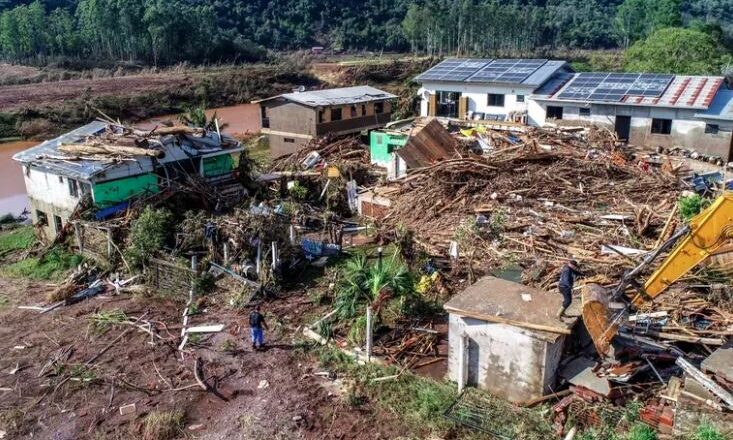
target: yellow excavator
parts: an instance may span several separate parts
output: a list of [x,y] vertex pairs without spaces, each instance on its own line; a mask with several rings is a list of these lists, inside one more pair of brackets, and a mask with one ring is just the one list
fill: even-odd
[[[707,208],[691,219],[688,225],[680,229],[669,239],[653,252],[647,255],[639,265],[625,274],[620,283],[614,288],[610,290],[596,284],[587,284],[582,291],[582,317],[599,354],[604,357],[608,355],[612,340],[625,320],[629,309],[652,300],[696,266],[711,256],[733,250],[733,193],[724,193]],[[642,285],[637,279],[639,274],[651,266],[656,259],[671,249],[669,255]],[[611,305],[626,302],[624,307],[613,309]]]

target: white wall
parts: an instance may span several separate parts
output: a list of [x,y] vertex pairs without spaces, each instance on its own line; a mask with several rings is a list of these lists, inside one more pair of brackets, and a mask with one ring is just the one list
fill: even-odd
[[[555,373],[560,359],[564,338],[560,337],[556,342],[551,343],[539,338],[530,331],[507,325],[488,322],[449,314],[449,343],[448,376],[451,381],[458,381],[461,356],[460,350],[462,337],[466,336],[475,342],[468,345],[468,351],[478,349],[478,353],[468,354],[468,378],[477,377],[479,387],[488,391],[497,396],[516,402],[542,396],[555,382]],[[478,372],[474,367],[478,363]]]
[[[53,205],[61,209],[73,211],[80,199],[71,196],[69,190],[67,178],[52,174],[33,168],[31,168],[29,173],[27,172],[28,168],[24,166],[23,169],[27,194],[32,199]],[[79,187],[79,194],[81,197],[81,187]]]
[[[505,115],[512,111],[527,111],[529,98],[535,87],[504,86],[489,84],[453,83],[431,82],[425,82],[420,90],[421,96],[421,116],[428,116],[428,94],[433,94],[437,91],[441,91],[460,92],[462,96],[468,97],[468,110],[470,111],[497,115]],[[501,94],[505,95],[505,107],[488,106],[488,94]],[[517,102],[517,95],[525,95],[525,102]]]

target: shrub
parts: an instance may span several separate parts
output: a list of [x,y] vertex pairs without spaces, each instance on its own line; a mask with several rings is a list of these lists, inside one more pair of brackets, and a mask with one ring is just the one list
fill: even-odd
[[681,198],[679,201],[679,208],[681,217],[685,220],[688,221],[710,205],[710,201],[706,199],[703,199],[700,195],[696,194],[691,196]]
[[171,440],[180,436],[183,432],[184,421],[185,417],[182,411],[153,411],[145,419],[143,423],[143,427],[142,440]]
[[723,440],[727,438],[714,427],[707,422],[705,422],[698,426],[696,431],[691,438],[691,440]]
[[125,252],[129,262],[136,267],[142,267],[154,254],[162,249],[170,235],[172,218],[171,213],[165,209],[155,209],[150,206],[147,206],[138,218],[132,222],[130,234],[129,245]]

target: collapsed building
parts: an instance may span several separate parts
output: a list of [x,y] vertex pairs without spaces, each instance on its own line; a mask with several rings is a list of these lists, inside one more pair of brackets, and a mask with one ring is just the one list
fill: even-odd
[[722,76],[691,76],[687,75],[592,72],[576,73],[563,61],[539,59],[518,60],[504,59],[448,59],[414,78],[420,83],[421,115],[468,120],[478,123],[498,121],[540,126],[549,125],[568,126],[599,125],[613,130],[619,138],[637,146],[651,148],[684,148],[728,162],[733,160],[733,91],[728,89]]
[[218,185],[235,184],[234,173],[237,156],[243,149],[239,142],[224,134],[186,127],[161,127],[149,132],[132,129],[109,122],[95,121],[63,135],[16,154],[13,158],[22,165],[33,224],[42,230],[47,239],[52,239],[61,231],[85,198],[89,199],[98,212],[124,210],[127,202],[132,198],[155,194],[165,189],[172,182],[193,174]]

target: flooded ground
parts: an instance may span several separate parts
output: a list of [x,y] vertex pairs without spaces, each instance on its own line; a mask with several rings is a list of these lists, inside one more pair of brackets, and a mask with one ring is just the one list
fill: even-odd
[[15,141],[17,142],[0,143],[0,215],[4,215],[10,213],[14,215],[19,215],[28,205],[28,200],[25,191],[25,187],[22,170],[20,164],[12,160],[12,156],[18,152],[38,144],[38,142],[32,141]]
[[[215,113],[221,124],[226,124],[223,131],[235,136],[244,136],[250,134],[258,133],[261,128],[261,122],[259,105],[247,103],[231,106],[207,110],[206,113],[210,119]],[[177,121],[179,115],[166,115],[157,117],[136,125],[144,129],[151,129],[163,121],[170,120]]]
[[[0,215],[11,213],[18,216],[28,205],[28,201],[25,191],[25,186],[21,166],[11,159],[15,153],[41,143],[37,141],[13,141],[15,142],[0,143]],[[222,131],[236,136],[243,136],[260,132],[261,124],[259,106],[255,104],[242,104],[238,105],[207,110],[207,115],[211,118],[215,112],[220,122],[226,124]],[[151,129],[165,120],[177,121],[178,115],[168,115],[154,118],[137,125],[138,127]]]

